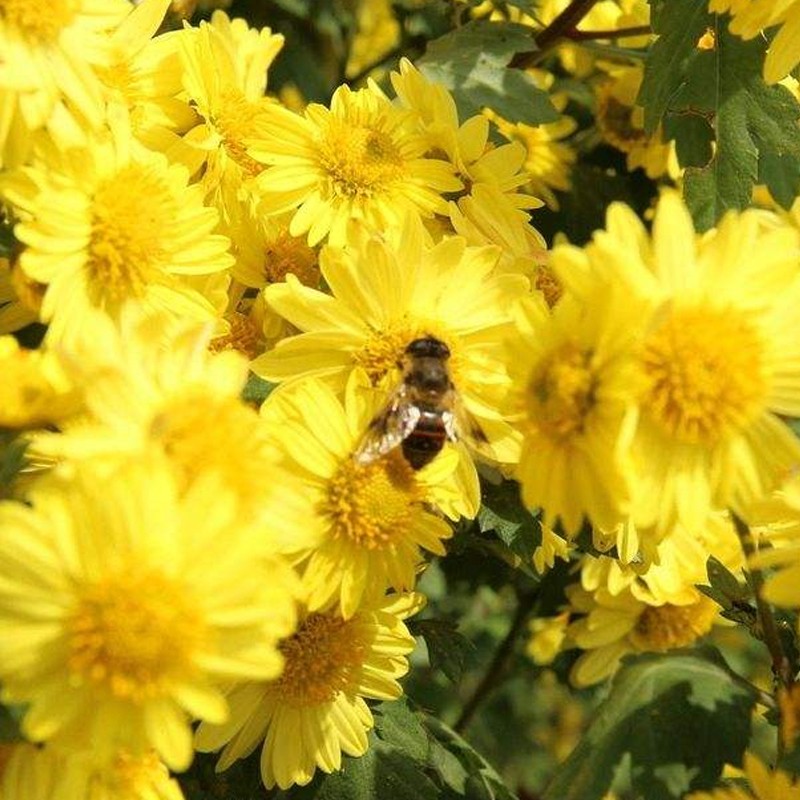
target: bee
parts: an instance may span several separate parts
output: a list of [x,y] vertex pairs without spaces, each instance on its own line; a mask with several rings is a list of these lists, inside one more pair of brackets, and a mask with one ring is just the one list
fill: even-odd
[[354,457],[359,464],[367,464],[385,455],[400,445],[405,459],[414,470],[420,470],[439,454],[447,441],[455,442],[467,434],[475,443],[486,444],[487,439],[480,427],[468,414],[462,405],[448,368],[450,351],[445,343],[428,334],[409,343],[404,351],[402,379],[384,407],[372,420]]

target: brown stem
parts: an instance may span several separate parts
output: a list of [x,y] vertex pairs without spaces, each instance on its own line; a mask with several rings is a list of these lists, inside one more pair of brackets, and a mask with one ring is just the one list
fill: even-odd
[[652,33],[652,28],[648,25],[641,25],[627,28],[585,31],[573,30],[566,33],[565,37],[572,41],[579,41],[609,39],[617,39],[645,35]]
[[461,733],[467,728],[479,707],[499,684],[502,677],[514,652],[514,646],[518,637],[523,630],[528,617],[538,598],[538,591],[533,591],[528,594],[521,596],[512,622],[506,635],[500,644],[489,666],[470,697],[465,704],[459,717],[452,727],[457,733]]
[[525,68],[534,64],[542,57],[543,52],[548,50],[561,39],[569,37],[569,33],[574,31],[580,22],[592,8],[597,0],[574,0],[545,27],[535,38],[536,49],[532,52],[526,53],[519,53],[513,57],[508,66],[518,68]]
[[783,686],[788,687],[793,683],[792,667],[789,660],[784,652],[773,613],[771,608],[762,596],[764,580],[760,570],[750,566],[750,561],[757,551],[750,529],[744,521],[731,511],[732,518],[736,532],[740,540],[747,563],[746,576],[755,597],[759,624],[762,638],[771,656],[773,671],[776,677]]

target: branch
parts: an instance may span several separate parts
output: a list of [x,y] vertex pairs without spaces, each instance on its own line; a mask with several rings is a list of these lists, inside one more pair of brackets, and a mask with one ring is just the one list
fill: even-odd
[[648,25],[641,25],[625,28],[587,31],[573,30],[565,34],[565,37],[572,41],[581,41],[607,39],[617,39],[645,35],[652,33],[652,28]]
[[523,630],[528,617],[538,599],[538,591],[533,591],[520,597],[518,606],[508,632],[500,644],[489,666],[470,697],[465,704],[459,717],[452,727],[457,733],[461,733],[468,727],[478,708],[498,686],[503,675],[514,652],[514,646],[517,638]]

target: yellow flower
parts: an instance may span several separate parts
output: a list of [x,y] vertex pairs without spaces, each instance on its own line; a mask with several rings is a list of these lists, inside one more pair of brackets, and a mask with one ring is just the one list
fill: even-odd
[[153,446],[167,454],[182,490],[212,472],[239,501],[243,518],[264,515],[279,521],[282,517],[277,509],[269,510],[280,480],[276,448],[257,412],[239,399],[247,374],[246,360],[233,350],[214,354],[207,350],[211,330],[194,324],[132,315],[123,316],[119,332],[109,324],[100,330],[100,343],[90,339],[68,350],[71,378],[84,389],[88,414],[63,426],[62,433],[41,433],[32,439],[31,454],[78,460],[94,454],[134,454]]
[[729,12],[732,16],[729,28],[731,32],[745,39],[752,39],[761,34],[762,29],[780,26],[779,30],[771,41],[764,64],[763,72],[765,81],[771,84],[776,83],[788,75],[800,61],[800,2],[796,0],[754,0],[747,2],[740,0],[710,0],[709,9],[712,13],[722,13]]
[[182,141],[192,152],[185,155],[193,171],[202,169],[201,183],[205,192],[220,211],[223,224],[227,226],[243,212],[241,204],[249,202],[254,179],[264,168],[247,153],[247,141],[258,136],[271,117],[270,108],[276,103],[264,96],[268,69],[283,45],[284,37],[267,28],[251,29],[243,19],[230,19],[222,10],[212,13],[211,22],[201,22],[198,28],[186,27],[180,34],[180,51],[186,100],[199,116],[199,122],[186,133]]
[[518,441],[499,411],[510,385],[504,361],[503,339],[511,324],[510,307],[516,297],[528,290],[524,276],[492,274],[499,254],[497,248],[468,248],[460,237],[450,237],[429,248],[418,225],[408,224],[393,245],[374,236],[345,251],[330,249],[322,252],[321,273],[333,296],[304,287],[290,274],[286,282],[265,288],[267,302],[303,333],[281,340],[274,349],[255,360],[250,368],[267,380],[276,382],[308,376],[319,376],[341,391],[351,370],[358,366],[366,370],[375,385],[393,386],[401,379],[398,365],[409,342],[430,333],[447,344],[451,354],[449,365],[454,382],[467,410],[475,416],[490,440],[497,461],[512,463],[518,458]]
[[643,66],[607,66],[608,77],[600,80],[596,87],[597,102],[596,121],[599,132],[605,141],[625,154],[628,170],[642,168],[650,179],[667,175],[674,180],[681,174],[673,141],[663,142],[660,126],[649,138],[644,132],[644,109],[635,103],[643,77]]
[[568,611],[554,617],[537,617],[529,623],[530,638],[526,646],[526,654],[538,665],[546,665],[552,663],[561,650],[565,640],[569,616]]
[[746,752],[744,756],[744,765],[746,775],[751,792],[740,787],[734,786],[706,791],[694,792],[687,796],[686,800],[800,800],[800,784],[795,776],[777,769],[771,771],[752,753]]
[[533,556],[533,561],[534,567],[539,574],[543,574],[546,570],[550,569],[554,566],[556,558],[566,561],[568,561],[571,548],[570,543],[562,537],[555,533],[549,526],[542,524],[541,529],[542,542],[535,550]]
[[0,336],[0,373],[3,377],[0,387],[0,428],[32,428],[57,423],[79,409],[79,393],[67,377],[57,355],[51,352],[21,348],[13,336]]
[[368,747],[367,733],[374,725],[372,714],[364,699],[392,700],[401,696],[402,690],[397,680],[408,671],[407,657],[416,644],[402,620],[417,612],[425,602],[421,595],[393,595],[363,607],[347,621],[335,611],[305,614],[295,634],[280,644],[286,664],[279,681],[243,684],[234,688],[228,697],[232,710],[230,721],[222,726],[201,724],[194,744],[199,751],[213,751],[225,745],[217,768],[222,770],[251,753],[264,738],[260,772],[266,788],[309,784],[317,768],[329,774],[341,768],[342,752],[352,756],[364,755]]
[[[542,508],[546,525],[553,525],[559,518],[568,536],[577,533],[585,516],[604,529],[615,526],[626,512],[630,491],[630,473],[622,426],[635,401],[630,382],[634,328],[628,323],[636,304],[598,284],[590,306],[572,297],[565,297],[550,311],[541,296],[529,298],[519,305],[516,331],[509,339],[509,369],[515,384],[510,401],[523,437],[522,453],[517,473],[526,505]],[[553,252],[551,265],[559,266],[569,251],[559,246]]]
[[0,256],[0,335],[18,330],[37,320],[38,316],[38,309],[41,303],[41,296],[35,283],[20,282],[21,272],[18,267],[12,268],[9,260]]
[[56,142],[63,146],[75,145],[82,140],[81,125],[99,129],[104,113],[103,92],[92,67],[103,64],[107,57],[108,35],[130,11],[130,5],[123,0],[96,3],[91,0],[54,0],[48,3],[32,3],[27,0],[4,0],[0,13],[0,52],[3,56],[0,72],[0,166],[13,166],[25,160],[33,133],[45,127]]
[[176,780],[170,777],[168,770],[152,751],[135,757],[121,750],[107,761],[101,761],[92,753],[65,749],[59,750],[51,746],[38,748],[25,744],[14,746],[9,759],[3,770],[0,782],[0,800],[116,800],[183,800],[183,794]]
[[567,588],[567,595],[573,610],[582,616],[568,626],[566,637],[569,643],[584,650],[572,668],[570,678],[574,685],[581,687],[600,682],[614,673],[623,655],[639,652],[663,651],[689,646],[709,632],[719,609],[713,602],[692,587],[685,587],[689,597],[681,594],[670,600],[653,605],[637,599],[629,588],[613,596],[605,587],[589,593],[580,586],[575,585]]
[[29,492],[30,506],[12,502],[0,503],[0,573],[3,577],[0,611],[3,702],[29,704],[21,723],[24,735],[34,742],[48,741],[113,757],[122,747],[135,758],[154,749],[171,769],[185,770],[192,758],[190,716],[220,723],[228,719],[228,704],[217,687],[222,681],[273,679],[284,664],[276,642],[294,629],[293,577],[289,567],[270,554],[258,526],[248,526],[236,515],[237,505],[213,476],[199,480],[180,497],[168,465],[155,453],[101,467],[88,461],[47,479]]
[[447,521],[428,510],[428,505],[457,515],[466,506],[475,513],[479,502],[479,487],[473,483],[469,497],[457,481],[458,454],[448,450],[419,472],[411,468],[398,448],[372,463],[360,464],[353,457],[370,420],[380,408],[381,396],[370,389],[366,375],[355,371],[349,380],[344,408],[326,385],[310,378],[275,394],[267,402],[263,410],[285,452],[288,473],[280,494],[296,508],[297,518],[294,562],[303,561],[302,575],[309,609],[315,611],[337,602],[345,619],[352,617],[365,596],[382,596],[387,588],[403,591],[413,589],[419,567],[423,564],[423,550],[444,556],[443,540],[453,535]]
[[344,75],[350,80],[389,55],[399,42],[401,30],[400,25],[394,14],[392,3],[388,0],[359,0],[355,13],[357,27],[350,46]]
[[228,238],[212,233],[219,219],[216,210],[203,206],[201,187],[188,185],[188,174],[182,166],[168,164],[164,157],[136,145],[124,123],[112,134],[83,149],[70,151],[68,156],[49,150],[45,158],[0,182],[0,190],[14,206],[21,221],[15,226],[15,235],[26,247],[18,261],[24,275],[47,286],[41,310],[41,320],[51,323],[51,337],[59,338],[84,326],[100,311],[117,319],[125,302],[135,302],[152,310],[165,310],[174,315],[205,319],[214,318],[216,309],[190,284],[190,279],[226,270],[232,263]]
[[665,192],[657,206],[651,240],[637,216],[625,206],[615,205],[608,211],[607,230],[598,233],[583,252],[571,250],[570,270],[562,269],[558,276],[584,294],[593,290],[591,282],[580,288],[587,272],[601,274],[623,287],[633,306],[635,296],[647,298],[650,308],[637,350],[634,382],[638,400],[638,413],[628,421],[635,430],[633,445],[637,468],[634,514],[636,525],[666,530],[679,518],[690,528],[702,526],[712,508],[744,509],[774,488],[800,461],[800,442],[779,417],[800,414],[800,341],[796,335],[797,267],[800,245],[797,230],[787,226],[764,230],[759,212],[728,213],[715,230],[697,238],[685,205],[675,192]]
[[418,131],[412,114],[393,105],[373,83],[357,92],[340,85],[331,99],[330,109],[318,104],[309,104],[300,115],[278,106],[271,107],[269,120],[249,151],[252,157],[269,166],[257,179],[265,209],[272,213],[295,212],[289,230],[293,236],[307,234],[309,244],[313,246],[327,237],[331,245],[345,244],[349,221],[356,220],[377,231],[399,226],[406,214],[429,217],[436,213],[447,214],[447,204],[441,194],[464,188],[447,162],[428,156],[428,143]]

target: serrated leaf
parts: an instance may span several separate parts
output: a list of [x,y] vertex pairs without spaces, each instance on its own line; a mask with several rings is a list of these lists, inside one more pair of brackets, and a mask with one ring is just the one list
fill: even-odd
[[683,167],[705,167],[713,157],[714,132],[706,117],[693,113],[684,113],[680,114],[668,114],[664,119],[664,138],[674,140],[679,164]]
[[241,397],[243,401],[251,405],[260,406],[276,387],[277,384],[271,383],[250,372],[246,384],[241,393]]
[[433,669],[439,669],[453,683],[459,683],[468,660],[474,649],[471,642],[458,632],[457,624],[451,620],[441,619],[421,619],[411,621],[410,626],[412,633],[423,637],[427,646],[430,664]]
[[426,763],[430,755],[430,742],[429,735],[418,712],[412,709],[407,698],[401,698],[395,701],[387,701],[382,703],[374,709],[376,735],[387,744],[401,750],[411,758],[422,763]]
[[730,602],[722,606],[727,608],[737,601],[747,601],[752,594],[747,584],[740,582],[734,574],[720,561],[713,555],[707,559],[706,570],[710,586],[719,591]]
[[646,654],[626,660],[614,679],[609,696],[598,709],[588,730],[573,752],[560,768],[544,794],[544,800],[600,800],[609,788],[617,766],[628,756],[634,793],[649,800],[670,800],[681,797],[684,791],[713,787],[726,763],[738,764],[749,740],[752,710],[756,694],[737,681],[718,652],[710,647],[661,654]]
[[494,531],[497,536],[521,561],[527,568],[531,565],[534,551],[541,544],[541,531],[537,517],[522,505],[518,483],[511,481],[505,481],[499,485],[485,484],[482,489],[482,505],[477,518],[481,532]]
[[[645,106],[646,130],[652,133],[668,112],[675,114],[692,113],[708,119],[714,130],[715,144],[714,155],[708,164],[687,169],[684,185],[686,199],[698,230],[705,230],[713,226],[728,209],[744,209],[750,204],[753,186],[761,179],[787,202],[789,193],[786,173],[800,172],[800,105],[788,90],[781,86],[767,86],[761,76],[767,42],[761,37],[746,42],[728,31],[728,18],[707,13],[706,6],[691,0],[670,0],[669,4],[653,2],[653,28],[659,36],[648,59],[638,102]],[[715,33],[714,49],[697,49],[697,41],[708,27]],[[783,172],[775,169],[775,158],[784,167]],[[689,138],[679,127],[679,135]]]
[[418,67],[430,80],[440,82],[450,90],[458,107],[462,121],[481,112],[484,107],[489,107],[508,120],[533,125],[557,121],[559,115],[546,92],[538,88],[533,78],[522,70],[507,68],[513,54],[535,50],[531,28],[519,24],[481,20],[471,22],[429,43],[425,55],[418,62]]

